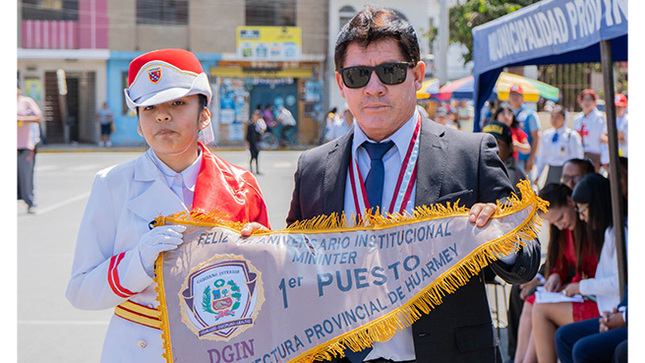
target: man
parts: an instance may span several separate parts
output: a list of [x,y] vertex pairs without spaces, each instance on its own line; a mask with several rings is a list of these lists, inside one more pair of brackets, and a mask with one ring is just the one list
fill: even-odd
[[[366,201],[364,206],[386,211],[411,211],[417,206],[460,201],[460,205],[471,207],[470,222],[482,227],[496,209],[495,201],[508,195],[512,190],[503,164],[496,154],[496,143],[491,135],[464,133],[432,122],[416,112],[416,91],[421,88],[426,65],[420,61],[418,41],[414,29],[392,11],[381,8],[366,7],[345,25],[337,39],[335,50],[336,80],[341,92],[356,120],[353,130],[334,141],[302,153],[295,176],[295,185],[287,223],[344,211],[349,216],[363,211],[354,201]],[[359,354],[350,354],[353,362],[363,360],[381,362],[391,361],[444,362],[502,361],[494,331],[484,285],[480,275],[452,294],[443,297],[444,302],[405,330],[399,332],[386,342],[375,342],[373,350],[367,349]],[[532,241],[516,254],[492,264],[494,271],[512,284],[531,280],[539,266],[540,248],[536,241]],[[415,180],[408,179],[395,191],[398,176],[415,167],[418,174]],[[418,150],[417,164],[404,163],[406,152]],[[407,197],[400,201],[395,197],[400,190],[411,190]],[[355,169],[359,171],[360,179],[349,180]],[[385,152],[381,159],[375,154]],[[366,188],[367,196],[359,194]]]
[[33,179],[34,152],[36,144],[34,137],[34,128],[30,125],[34,124],[39,125],[43,120],[42,112],[35,101],[30,97],[21,95],[21,90],[19,84],[17,87],[17,176],[18,198],[23,200],[27,205],[27,213],[31,214],[35,213],[35,209]]
[[101,130],[99,145],[101,147],[105,146],[110,147],[112,146],[111,139],[112,128],[113,122],[113,113],[109,108],[107,102],[103,102],[102,109],[98,110],[96,116],[97,122],[100,124]]
[[509,95],[509,103],[512,108],[516,118],[520,124],[522,129],[528,137],[528,141],[531,145],[531,150],[529,154],[519,153],[518,160],[526,172],[530,174],[535,164],[535,159],[540,141],[539,132],[540,134],[540,125],[537,113],[524,105],[524,98],[522,86],[517,83],[510,88]]
[[563,163],[572,158],[582,158],[584,154],[580,135],[566,126],[566,112],[561,105],[555,105],[551,113],[550,121],[552,128],[546,130],[542,136],[541,147],[537,155],[537,170],[536,179],[538,179],[547,165],[548,167],[548,173],[544,185],[554,182],[556,183],[561,179]]
[[567,160],[563,165],[562,174],[560,182],[568,186],[572,191],[578,182],[587,174],[595,172],[594,166],[590,160],[588,159],[572,158],[574,159]]

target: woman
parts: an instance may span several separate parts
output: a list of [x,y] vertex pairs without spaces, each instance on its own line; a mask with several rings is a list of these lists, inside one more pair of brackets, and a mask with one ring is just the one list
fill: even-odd
[[[541,217],[547,220],[550,226],[550,238],[548,246],[545,270],[546,280],[544,287],[548,292],[560,292],[567,284],[579,282],[581,279],[594,276],[598,260],[596,249],[590,245],[586,235],[585,223],[578,220],[571,189],[563,184],[549,183],[540,192],[540,197],[551,204],[546,214],[540,212]],[[533,337],[533,310],[539,305],[554,305],[552,304],[541,304],[535,305],[535,295],[526,298],[523,308],[518,330],[518,341],[515,362],[535,362],[537,358],[535,350],[536,346]],[[588,300],[582,303],[574,303],[572,308],[575,321],[587,319],[597,310],[595,302]]]
[[518,152],[528,154],[532,150],[526,134],[520,127],[518,122],[511,108],[508,104],[502,104],[495,112],[493,116],[493,120],[503,123],[510,127],[513,141],[514,154],[513,155],[516,161],[518,160]]
[[246,133],[246,143],[250,153],[249,169],[252,173],[253,170],[252,165],[255,159],[255,166],[256,174],[261,174],[259,171],[259,164],[258,157],[260,150],[259,143],[261,139],[262,135],[266,129],[266,125],[261,117],[262,114],[260,110],[256,109],[253,112],[251,120],[248,123]]
[[545,304],[536,304],[533,310],[533,332],[538,358],[541,363],[557,361],[554,338],[556,329],[563,325],[578,321],[600,316],[599,311],[610,310],[620,302],[618,279],[612,223],[612,213],[609,181],[600,174],[587,174],[578,184],[572,194],[580,220],[586,223],[586,233],[590,242],[589,247],[598,252],[600,256],[594,275],[580,281],[569,284],[563,288],[562,292],[569,297],[579,293],[586,296],[593,295],[597,303],[595,310],[589,305],[577,313],[574,307],[576,303],[569,302]]

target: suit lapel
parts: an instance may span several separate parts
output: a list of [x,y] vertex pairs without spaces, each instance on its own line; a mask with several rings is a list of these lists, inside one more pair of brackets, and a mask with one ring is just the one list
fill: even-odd
[[140,192],[127,202],[128,208],[135,214],[146,220],[160,216],[166,216],[186,208],[181,201],[168,187],[159,170],[150,159],[148,155],[144,154],[139,157],[135,162],[134,178],[133,187]]
[[439,198],[446,168],[448,141],[444,138],[445,132],[435,123],[424,117],[422,120],[421,130],[420,149],[417,167],[417,184],[415,196],[415,206],[432,204]]
[[353,136],[353,129],[349,133],[337,139],[333,147],[329,152],[327,156],[324,174],[323,189],[324,196],[330,196],[323,199],[323,211],[325,215],[329,215],[334,212],[340,213],[344,208],[344,199],[348,169],[351,156],[351,151]]

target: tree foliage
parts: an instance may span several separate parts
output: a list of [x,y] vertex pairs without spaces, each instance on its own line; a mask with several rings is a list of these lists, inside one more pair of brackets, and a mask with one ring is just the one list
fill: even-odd
[[541,0],[513,0],[509,1],[497,0],[468,0],[450,8],[449,13],[449,43],[461,43],[468,49],[467,53],[463,54],[462,58],[465,64],[473,60],[473,45],[472,28],[513,12],[521,8],[540,1]]

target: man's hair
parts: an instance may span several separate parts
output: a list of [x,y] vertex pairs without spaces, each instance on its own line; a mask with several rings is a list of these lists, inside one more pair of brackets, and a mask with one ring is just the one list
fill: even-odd
[[571,158],[573,159],[571,159],[567,160],[563,165],[570,163],[580,167],[584,172],[584,174],[594,173],[595,172],[595,168],[593,164],[590,159]]
[[346,55],[346,50],[350,43],[356,43],[365,49],[373,42],[388,39],[392,39],[398,42],[400,52],[405,59],[415,65],[420,61],[420,53],[418,41],[414,28],[405,20],[398,15],[394,11],[381,7],[367,6],[359,12],[343,27],[336,40],[334,59],[335,63],[335,69],[337,70],[343,67]]

